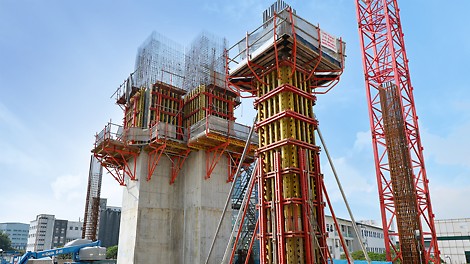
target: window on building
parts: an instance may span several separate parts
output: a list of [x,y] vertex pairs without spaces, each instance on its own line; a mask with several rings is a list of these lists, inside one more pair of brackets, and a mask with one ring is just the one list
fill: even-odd
[[78,230],[78,227],[75,227],[75,230]]

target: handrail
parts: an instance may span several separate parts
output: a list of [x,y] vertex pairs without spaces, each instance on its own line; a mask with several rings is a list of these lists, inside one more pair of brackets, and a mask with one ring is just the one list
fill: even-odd
[[[289,9],[284,9],[251,32],[246,34],[246,36],[227,50],[227,55],[229,63],[238,64],[245,60],[250,60],[250,57],[265,43],[270,42],[274,39],[273,35],[282,35],[282,33],[287,33],[296,34],[311,41],[308,42],[314,41],[315,46],[320,47],[321,43],[319,36],[314,36],[308,32],[318,32],[320,28],[293,13],[289,14]],[[338,58],[338,56],[342,57],[344,53],[344,46],[341,38],[335,38],[335,42],[340,42],[336,51],[325,50],[324,52],[342,62],[342,58]],[[274,30],[279,30],[279,28],[287,31],[289,30],[293,32],[274,32]],[[240,49],[233,56],[229,56],[236,48]]]
[[[190,128],[190,139],[199,137],[201,133],[209,133],[213,132],[222,134],[227,136],[231,138],[238,139],[244,141],[248,140],[249,135],[250,127],[230,120],[225,119],[212,115],[208,115],[207,117],[201,120],[194,124]],[[258,136],[255,132],[251,137],[250,143],[254,144],[258,144]]]

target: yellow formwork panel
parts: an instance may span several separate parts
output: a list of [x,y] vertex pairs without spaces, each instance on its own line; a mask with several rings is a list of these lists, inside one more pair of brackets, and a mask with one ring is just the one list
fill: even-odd
[[145,108],[144,110],[145,103],[144,105],[145,99],[145,88],[141,88],[130,98],[129,102],[126,107],[125,118],[125,126],[128,127],[143,127],[144,123],[144,114]]
[[[314,145],[314,129],[313,125],[291,117],[284,117],[260,127],[258,131],[260,147],[268,146],[279,141],[291,138],[300,140],[306,143]],[[258,103],[258,121],[260,122],[270,118],[284,111],[289,110],[310,118],[314,118],[313,109],[314,102],[310,99],[289,91],[285,91]],[[298,71],[293,71],[289,66],[282,66],[279,70],[279,79],[277,70],[265,75],[262,81],[257,84],[259,98],[284,84],[289,84],[305,92],[310,93],[306,75]],[[294,145],[284,145],[275,149],[263,152],[260,156],[264,164],[263,173],[268,173],[276,170],[272,166],[274,162],[275,153],[280,151],[282,168],[299,168],[298,146]],[[302,206],[298,204],[285,204],[283,213],[285,220],[284,224],[285,230],[294,232],[304,228],[306,224],[302,222]],[[287,263],[305,263],[304,241],[302,237],[287,237],[285,245]],[[300,181],[300,175],[296,173],[284,173],[282,177],[283,188],[282,193],[284,198],[298,198],[302,197]],[[273,202],[275,187],[274,178],[264,178],[264,199],[269,202]],[[267,263],[273,263],[274,246],[276,242],[268,239],[266,247]],[[273,233],[272,226],[273,214],[271,210],[267,214],[267,221],[271,224],[267,225],[268,233]],[[314,164],[314,152],[310,152],[307,161],[312,169],[319,164]],[[311,192],[315,200],[315,182],[310,178]],[[315,248],[314,256],[320,256],[319,248]]]

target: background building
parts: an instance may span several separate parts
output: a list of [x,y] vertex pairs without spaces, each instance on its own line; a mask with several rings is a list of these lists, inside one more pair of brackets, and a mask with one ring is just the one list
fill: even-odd
[[[326,229],[327,234],[328,232],[327,244],[331,255],[333,259],[339,259],[344,252],[343,248],[341,244],[340,237],[335,227],[333,219],[331,216],[325,215]],[[344,238],[349,251],[352,252],[353,250],[354,230],[352,226],[352,222],[348,220],[337,218],[338,224],[341,230],[341,232]]]
[[63,220],[55,219],[54,224],[53,237],[52,244],[51,248],[56,248],[61,246],[65,244],[66,233],[67,227],[67,220]]
[[14,222],[8,222],[6,223],[0,223],[0,231],[2,231],[8,235],[11,241],[11,245],[14,249],[19,250],[26,250],[27,242],[28,242],[29,224],[20,223]]
[[[362,241],[367,251],[368,252],[381,253],[385,253],[385,246],[383,229],[377,225],[376,225],[374,221],[360,221],[356,223],[359,230]],[[338,232],[335,227],[334,222],[332,217],[327,215],[326,218],[326,230],[328,233],[327,244],[333,259],[339,259],[344,252]],[[350,253],[351,252],[362,250],[359,239],[358,238],[354,231],[352,221],[344,219],[338,218],[337,219],[340,231],[344,238],[347,247]],[[396,241],[392,242],[396,244]]]
[[104,206],[100,211],[99,221],[98,236],[98,240],[100,240],[102,246],[107,247],[118,245],[119,237],[119,233],[121,214],[121,208],[119,207]]
[[441,259],[446,263],[470,263],[470,218],[465,218],[463,219],[453,219],[435,220],[435,225],[438,243],[441,254],[440,255]]
[[65,243],[69,242],[76,239],[80,239],[82,238],[83,222],[79,221],[67,221],[67,226],[66,230]]
[[52,245],[53,232],[54,228],[55,216],[53,215],[41,214],[36,217],[36,220],[31,221],[30,224],[29,235],[28,233],[27,251],[39,251],[47,249],[51,249]]
[[[385,253],[385,245],[383,229],[373,221],[360,221],[356,222],[361,234],[361,238],[367,251],[377,253]],[[358,238],[354,239],[353,251],[361,250]],[[390,237],[391,242],[394,244],[397,242],[395,237]]]
[[39,214],[36,218],[36,220],[31,221],[28,237],[26,251],[40,251],[64,246],[68,242],[82,237],[83,222],[79,221],[80,222],[56,219],[54,215]]

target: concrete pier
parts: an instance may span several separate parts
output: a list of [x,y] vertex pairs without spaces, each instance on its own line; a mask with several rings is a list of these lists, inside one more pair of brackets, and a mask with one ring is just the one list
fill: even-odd
[[[161,158],[150,181],[147,181],[148,163],[148,154],[143,150],[137,158],[136,169],[137,181],[127,180],[124,188],[119,241],[118,264],[134,263],[138,264],[157,263],[204,263],[207,257],[208,252],[230,188],[230,183],[227,183],[227,159],[221,158],[209,179],[204,179],[206,168],[206,155],[204,151],[191,152],[174,184],[170,185],[171,162],[165,155]],[[228,212],[223,224],[209,263],[220,263],[230,235],[231,227],[230,212]]]

